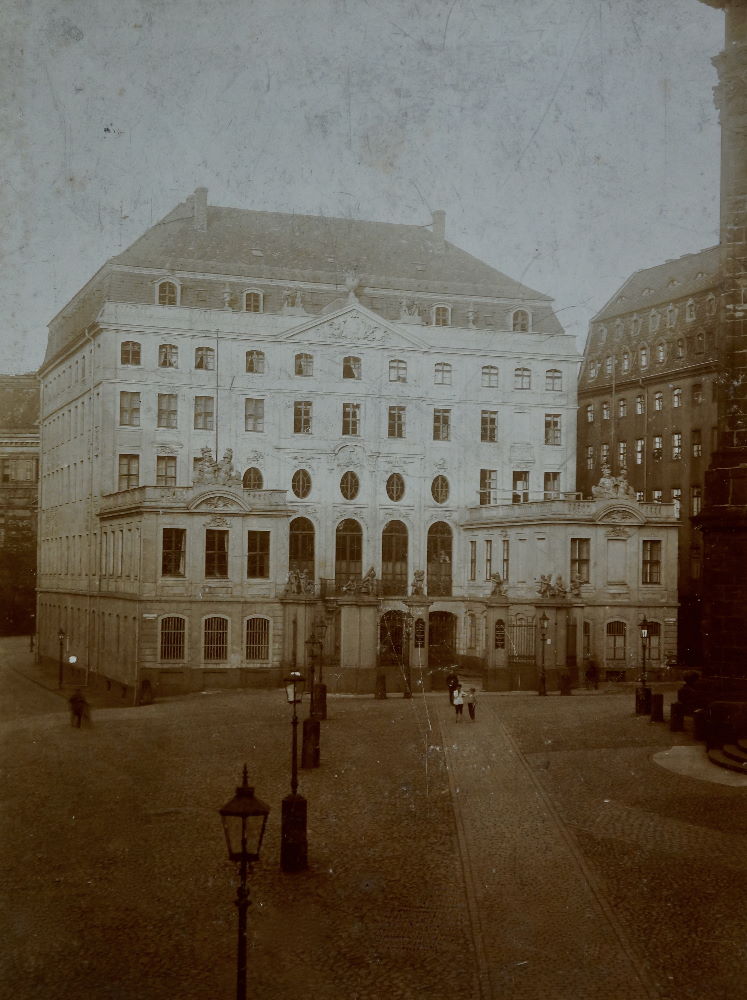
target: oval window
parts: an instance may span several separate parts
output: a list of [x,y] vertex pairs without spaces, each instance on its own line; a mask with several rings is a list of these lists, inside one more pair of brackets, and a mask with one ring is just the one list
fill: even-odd
[[344,498],[348,500],[354,500],[358,495],[360,486],[359,479],[356,473],[351,471],[347,471],[342,476],[340,482],[340,489]]
[[398,472],[389,476],[386,485],[386,491],[389,498],[393,501],[398,501],[403,497],[405,490],[405,485],[403,477]]
[[296,497],[303,499],[307,497],[311,490],[311,477],[308,471],[304,469],[300,469],[295,472],[292,479],[292,490]]
[[438,503],[444,503],[448,500],[449,494],[449,484],[447,478],[441,475],[437,475],[433,480],[431,488],[431,492],[434,500]]

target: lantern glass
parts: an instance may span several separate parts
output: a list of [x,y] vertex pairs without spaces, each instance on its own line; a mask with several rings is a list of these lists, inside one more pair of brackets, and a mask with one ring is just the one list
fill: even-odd
[[540,627],[543,632],[547,631],[549,624],[549,618],[544,612],[540,620]]
[[290,675],[284,679],[286,690],[288,704],[301,703],[303,694],[305,681],[304,677],[299,671],[292,671]]
[[58,632],[58,639],[60,642],[64,640],[65,636],[65,634],[61,627]]
[[643,640],[647,639],[648,635],[648,629],[649,625],[648,620],[644,618],[640,624],[640,633]]
[[243,785],[236,788],[236,795],[219,810],[223,825],[230,861],[258,861],[268,815],[270,810],[266,804],[254,796],[254,788],[248,785],[246,767]]

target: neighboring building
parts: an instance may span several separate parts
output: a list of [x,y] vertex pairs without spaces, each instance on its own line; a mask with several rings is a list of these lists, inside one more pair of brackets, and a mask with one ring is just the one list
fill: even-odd
[[81,665],[137,691],[146,681],[158,691],[275,683],[291,665],[306,666],[321,650],[330,687],[372,691],[377,670],[389,669],[390,684],[404,685],[408,655],[427,686],[430,670],[461,656],[488,659],[486,648],[473,646],[467,612],[493,585],[471,580],[470,524],[478,511],[521,503],[553,510],[556,499],[575,494],[576,350],[553,313],[550,301],[445,241],[443,213],[436,212],[431,228],[208,207],[206,189],[200,189],[122,254],[108,262],[51,323],[47,356],[41,370],[43,398],[39,611],[41,653],[56,658],[59,629]]
[[36,572],[36,526],[38,495],[39,424],[39,380],[35,374],[0,375],[0,634],[21,634],[34,632]]
[[682,662],[700,662],[702,539],[690,520],[701,511],[706,471],[714,445],[718,380],[717,333],[719,302],[719,249],[715,247],[634,273],[592,321],[579,382],[577,481],[583,496],[589,496],[606,463],[616,475],[624,471],[636,494],[647,503],[676,503],[680,516],[678,584],[681,612],[679,618],[679,652]]

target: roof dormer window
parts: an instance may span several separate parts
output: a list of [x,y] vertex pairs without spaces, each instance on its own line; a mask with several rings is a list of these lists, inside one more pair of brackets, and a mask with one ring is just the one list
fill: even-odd
[[438,305],[433,308],[433,325],[442,327],[451,325],[451,306]]
[[528,311],[524,309],[518,309],[514,311],[512,319],[512,332],[529,332],[530,328],[530,316]]
[[244,312],[260,313],[264,311],[263,306],[263,294],[257,290],[249,290],[244,293]]
[[165,279],[158,282],[156,286],[156,300],[157,304],[162,305],[175,306],[179,304],[180,298],[180,288],[179,284],[172,280]]

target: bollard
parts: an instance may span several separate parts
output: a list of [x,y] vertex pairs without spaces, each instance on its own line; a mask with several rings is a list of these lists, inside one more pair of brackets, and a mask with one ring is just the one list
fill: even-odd
[[707,715],[705,709],[696,709],[693,713],[693,738],[701,741],[706,739],[707,721]]
[[313,717],[323,720],[327,720],[327,688],[326,684],[320,683],[314,685],[312,693],[311,708],[311,713]]
[[296,872],[304,870],[308,867],[307,856],[307,801],[303,796],[296,794],[290,794],[283,799],[282,803],[281,826],[281,867],[284,872]]
[[684,718],[685,714],[684,709],[684,705],[678,701],[673,701],[670,707],[670,730],[673,732],[680,732],[684,730]]
[[301,762],[301,767],[305,769],[310,769],[319,767],[320,763],[320,723],[318,718],[308,717],[303,722],[303,728]]
[[664,698],[663,693],[653,693],[651,697],[651,722],[664,722],[663,703]]
[[635,692],[635,713],[639,715],[648,715],[651,711],[651,688],[644,686],[638,686]]

